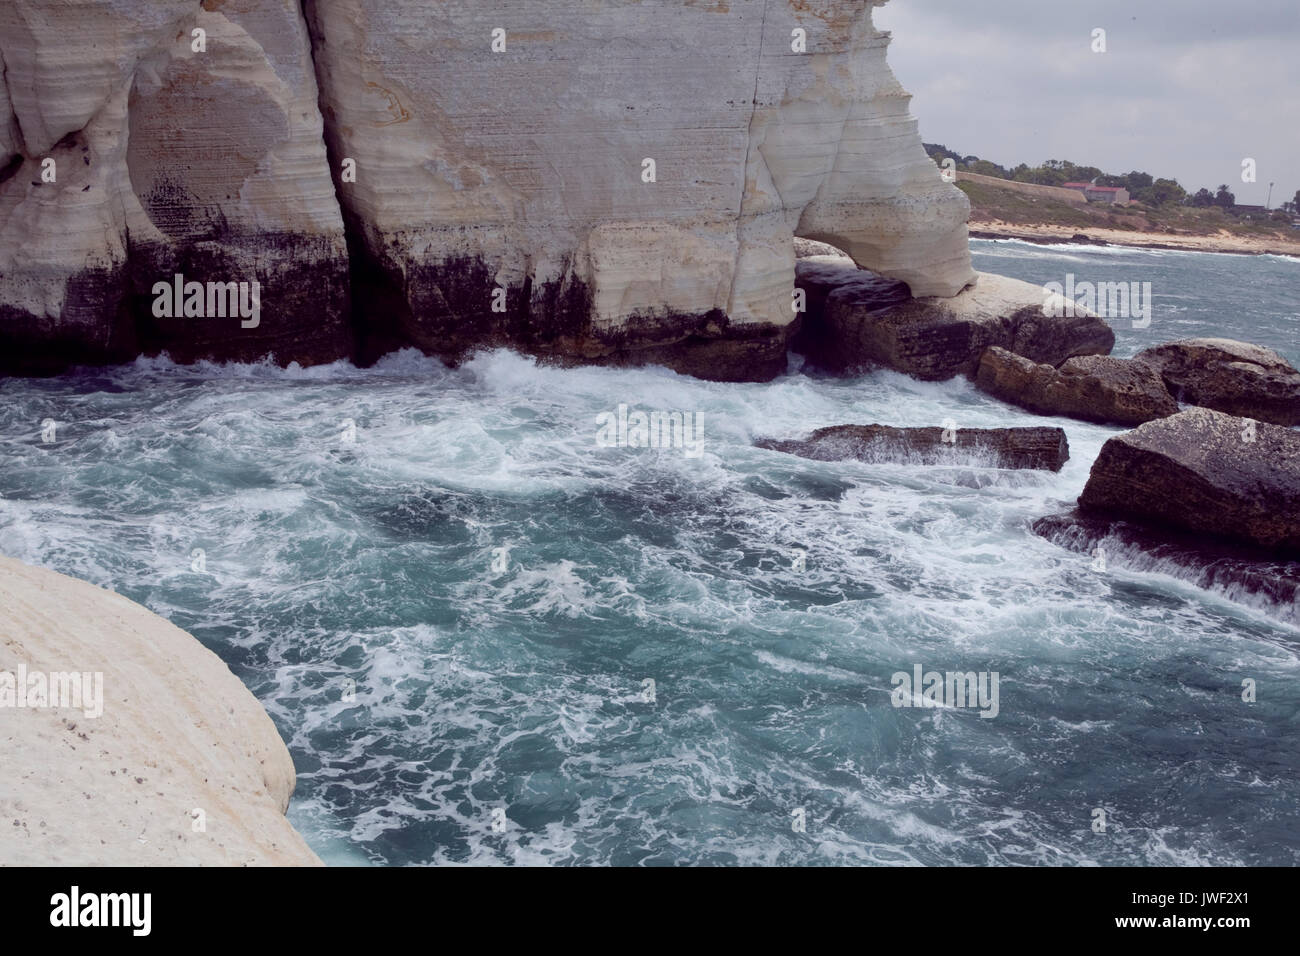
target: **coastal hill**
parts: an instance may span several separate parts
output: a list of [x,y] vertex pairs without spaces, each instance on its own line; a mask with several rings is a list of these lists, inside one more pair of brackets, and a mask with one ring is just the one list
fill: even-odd
[[[1190,195],[1174,181],[1134,172],[1123,176],[1108,176],[1091,167],[1051,161],[1033,169],[1022,164],[1012,171],[972,156],[961,158],[942,145],[926,144],[927,153],[942,167],[944,159],[952,158],[958,187],[971,202],[970,232],[974,238],[1018,238],[1030,241],[1068,241],[1080,236],[1088,241],[1153,248],[1178,248],[1206,251],[1300,255],[1300,229],[1292,224],[1298,220],[1294,201],[1268,211],[1236,205],[1231,193],[1221,188],[1216,196],[1206,188]],[[1076,179],[1120,186],[1151,181],[1158,185],[1131,189],[1133,196],[1125,206],[1060,198],[1060,185]]]

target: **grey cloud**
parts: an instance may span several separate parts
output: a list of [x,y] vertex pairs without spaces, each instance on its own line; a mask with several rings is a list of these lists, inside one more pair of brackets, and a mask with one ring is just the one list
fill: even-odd
[[[1300,108],[1300,59],[1295,53],[1300,27],[1295,0],[1247,0],[1228,7],[1199,0],[1096,0],[1067,4],[1037,0],[895,0],[874,13],[877,26],[895,32],[889,59],[902,84],[914,94],[913,107],[925,139],[1009,165],[1055,158],[1093,164],[1117,173],[1140,168],[1157,175],[1172,175],[1190,189],[1227,182],[1242,202],[1263,203],[1272,179],[1274,206],[1300,189]],[[1248,156],[1258,161],[1259,183],[1240,182],[1240,161]],[[1095,26],[1107,30],[1107,54],[1092,53],[1091,34]]]

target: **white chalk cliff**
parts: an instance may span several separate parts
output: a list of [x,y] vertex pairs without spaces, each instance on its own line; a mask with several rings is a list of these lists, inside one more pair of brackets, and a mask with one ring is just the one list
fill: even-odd
[[[55,369],[70,362],[121,359],[143,350],[169,349],[180,360],[203,356],[252,359],[272,351],[284,360],[331,361],[349,349],[347,252],[341,217],[328,169],[311,52],[300,7],[295,0],[101,0],[68,4],[54,0],[7,0],[0,8],[0,150],[0,337],[10,345],[9,363],[23,370]],[[159,321],[152,313],[153,284],[179,273],[194,281],[259,281],[263,310],[276,318],[250,331],[234,320],[195,318]]]
[[[510,2],[391,0],[168,0],[8,0],[0,9],[0,338],[22,350],[9,364],[26,370],[166,348],[179,357],[247,358],[271,351],[281,360],[321,361],[410,343],[450,358],[479,345],[505,345],[571,361],[658,361],[715,378],[767,377],[782,370],[793,312],[794,236],[832,242],[866,268],[905,281],[917,296],[952,296],[974,279],[967,248],[967,202],[926,157],[904,93],[885,62],[888,37],[871,23],[876,0],[516,0]],[[256,330],[222,318],[159,319],[151,311],[151,288],[177,271],[194,281],[260,281],[263,319]],[[41,178],[46,158],[55,159],[56,182]]]
[[[292,759],[265,710],[219,658],[188,634],[126,598],[74,579],[0,556],[0,749],[6,768],[0,780],[0,864],[45,866],[154,865],[319,865],[320,861],[283,816],[296,782]],[[77,685],[81,699],[52,693],[50,675],[93,675]],[[15,686],[20,674],[28,686]]]

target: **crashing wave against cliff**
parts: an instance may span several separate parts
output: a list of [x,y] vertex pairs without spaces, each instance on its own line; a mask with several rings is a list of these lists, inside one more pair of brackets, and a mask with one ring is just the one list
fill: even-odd
[[[967,247],[967,202],[926,157],[904,92],[885,63],[889,37],[871,24],[872,3],[855,0],[749,0],[745,2],[526,0],[506,4],[394,0],[107,0],[71,6],[50,0],[13,0],[0,9],[0,336],[10,369],[34,371],[167,349],[175,358],[252,359],[272,352],[280,362],[362,358],[408,343],[450,359],[481,345],[503,345],[569,362],[661,363],[710,378],[763,378],[779,373],[795,321],[793,236],[832,242],[872,271],[904,280],[917,296],[952,296],[974,279]],[[178,274],[199,283],[259,282],[263,320],[251,329],[231,317],[156,315],[150,290]]]

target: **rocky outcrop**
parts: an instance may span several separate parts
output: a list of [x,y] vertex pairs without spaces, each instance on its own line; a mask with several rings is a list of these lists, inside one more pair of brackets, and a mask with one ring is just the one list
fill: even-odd
[[[71,6],[58,0],[11,0],[0,15],[0,350],[10,371],[40,371],[166,349],[177,359],[274,357],[311,364],[350,354],[363,360],[410,343],[451,360],[479,346],[510,346],[561,362],[658,363],[714,378],[768,378],[784,370],[786,344],[795,327],[792,236],[832,243],[866,267],[904,281],[917,296],[951,296],[972,280],[965,224],[970,204],[925,155],[904,93],[884,61],[889,37],[872,26],[872,2],[781,0],[729,5],[670,0],[593,6],[583,0],[521,0],[505,12],[414,0],[108,0]],[[258,282],[260,320],[219,316],[202,295],[179,316],[156,307],[155,286],[178,275],[196,283]]]
[[[102,362],[165,348],[182,361],[200,357],[250,359],[272,353],[281,361],[328,361],[349,354],[347,248],[324,147],[313,65],[303,16],[295,0],[161,0],[149,3],[127,0],[71,5],[45,0],[14,0],[0,8],[0,46],[7,94],[0,99],[0,141],[7,173],[0,185],[0,349],[9,370],[50,371],[74,362]],[[178,275],[203,286],[188,315],[162,315],[155,286]],[[257,293],[257,316],[233,315],[224,283],[243,283],[250,306]],[[223,284],[209,302],[207,282]]]
[[1156,370],[1144,363],[1102,355],[1089,355],[1069,359],[1059,367],[1034,362],[995,345],[983,352],[975,378],[976,387],[997,398],[1038,414],[1063,416],[1104,424],[1136,425],[1178,413],[1179,409]]
[[1084,515],[1123,518],[1248,543],[1284,557],[1300,557],[1300,433],[1281,426],[1263,424],[1203,408],[1192,408],[1173,416],[1148,423],[1110,439],[1102,448],[1078,503]]
[[[793,236],[835,244],[862,265],[904,281],[917,296],[951,296],[973,279],[966,239],[967,200],[926,157],[903,91],[884,62],[889,37],[872,26],[872,2],[784,0],[729,5],[670,0],[593,6],[583,0],[521,0],[505,12],[414,0],[110,0],[72,5],[55,0],[10,0],[0,16],[0,349],[10,370],[40,371],[166,349],[179,359],[276,357],[310,364],[350,354],[365,359],[408,343],[452,359],[475,347],[506,345],[562,362],[661,363],[713,378],[768,378],[785,369],[785,345],[795,326]],[[154,287],[179,274],[205,292],[209,283],[258,282],[260,319],[220,315],[202,295],[169,316]]]
[[869,462],[895,462],[930,465],[951,464],[983,464],[991,467],[1059,470],[1069,458],[1068,440],[1062,428],[1048,427],[977,429],[928,427],[902,428],[874,424],[870,425],[841,425],[818,429],[804,440],[758,439],[755,446],[821,461],[854,459]]
[[[329,143],[337,170],[346,158],[356,162],[356,182],[337,181],[366,290],[359,297],[363,327],[389,326],[388,336],[449,357],[479,345],[511,344],[546,357],[610,363],[660,362],[726,377],[767,378],[784,369],[785,344],[792,327],[793,235],[832,242],[863,264],[906,281],[918,295],[952,295],[970,280],[965,197],[940,179],[924,153],[903,93],[884,62],[888,38],[871,25],[871,5],[828,0],[732,4],[677,2],[595,5],[577,0],[523,0],[505,16],[464,6],[448,9],[419,0],[308,0]],[[739,349],[750,353],[748,370],[716,359]]]
[[319,865],[319,861],[283,815],[296,781],[291,757],[266,712],[227,667],[191,636],[122,596],[55,573],[0,557],[0,745],[5,756],[5,773],[0,775],[0,861],[8,865],[70,866]]
[[1300,373],[1275,351],[1259,346],[1227,339],[1199,338],[1176,341],[1145,350],[1135,358],[1156,368],[1173,394],[1184,402],[1280,425],[1300,425]]
[[1044,303],[1050,303],[1041,286],[984,272],[972,286],[950,298],[912,298],[902,284],[859,270],[845,260],[829,257],[810,257],[797,262],[797,285],[808,296],[804,327],[794,344],[816,363],[837,371],[862,366],[885,366],[925,380],[942,380],[961,374],[974,376],[984,349],[997,345],[1037,362],[1059,365],[1073,356],[1109,353],[1114,343],[1114,333],[1102,318],[1075,306],[1074,315],[1057,317],[1045,314]]

